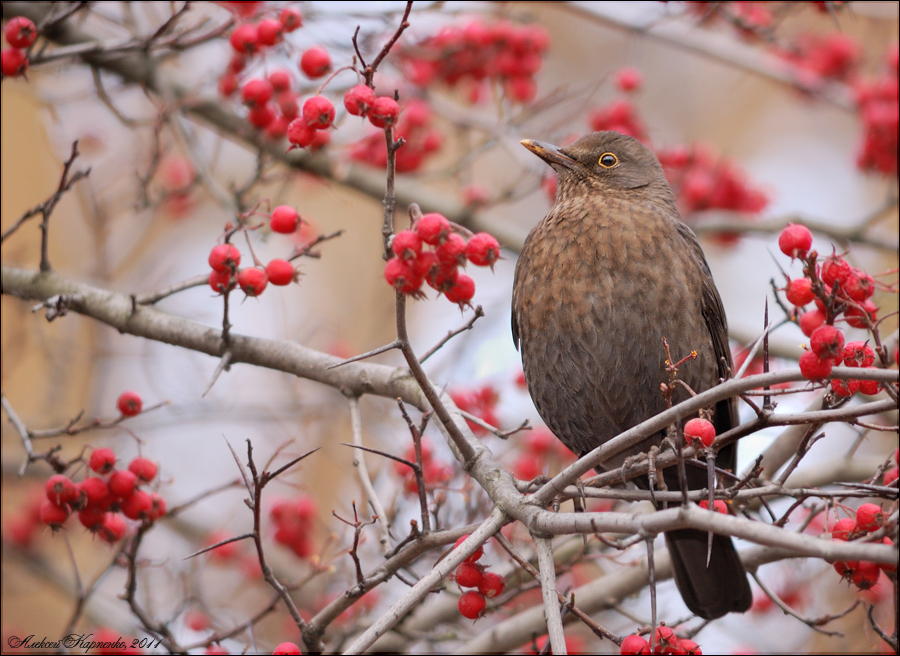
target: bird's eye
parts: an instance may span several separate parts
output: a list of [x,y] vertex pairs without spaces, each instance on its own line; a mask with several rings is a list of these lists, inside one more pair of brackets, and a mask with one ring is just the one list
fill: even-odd
[[618,160],[617,156],[610,152],[606,152],[601,155],[598,161],[599,165],[604,168],[611,168],[617,165],[619,160]]

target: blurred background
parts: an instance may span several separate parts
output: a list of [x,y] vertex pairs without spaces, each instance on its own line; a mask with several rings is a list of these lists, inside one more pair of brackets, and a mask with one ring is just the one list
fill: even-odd
[[[860,164],[867,126],[860,88],[890,77],[893,51],[895,144],[898,7],[896,2],[758,3],[605,2],[561,3],[422,3],[415,4],[408,29],[375,77],[377,93],[427,103],[427,129],[439,143],[398,175],[397,230],[408,226],[405,200],[495,235],[506,248],[493,270],[469,268],[485,316],[426,362],[429,376],[504,430],[540,420],[518,380],[522,368],[510,334],[510,295],[517,248],[551,206],[549,168],[518,144],[525,137],[563,144],[594,129],[630,129],[675,163],[687,152],[707,179],[688,179],[689,166],[674,178],[685,218],[697,231],[723,298],[736,352],[762,332],[765,302],[776,321],[782,318],[771,288],[785,285],[780,267],[799,277],[775,242],[785,222],[811,225],[820,253],[849,250],[849,261],[895,285],[898,244],[896,151],[892,171]],[[49,259],[65,278],[124,293],[147,293],[208,272],[207,255],[235,213],[222,199],[257,177],[257,140],[198,119],[183,108],[209,100],[244,117],[239,101],[218,94],[233,51],[225,37],[159,59],[160,93],[66,57],[30,68],[26,77],[2,82],[2,225],[5,232],[24,212],[53,194],[74,139],[82,152],[74,167],[93,170],[61,200],[52,218]],[[238,364],[209,386],[219,362],[205,355],[125,335],[75,314],[48,323],[24,301],[2,296],[2,388],[7,400],[30,429],[60,427],[76,416],[116,418],[116,398],[126,388],[140,393],[146,406],[167,403],[116,428],[58,439],[64,460],[96,447],[111,446],[124,463],[139,454],[160,464],[157,488],[171,508],[239,478],[229,444],[241,455],[248,439],[263,462],[281,447],[280,459],[323,447],[274,486],[270,498],[315,497],[312,562],[277,546],[269,554],[292,580],[333,567],[298,593],[298,605],[309,614],[354,582],[346,549],[353,532],[330,516],[365,507],[365,495],[354,476],[348,401],[336,390],[265,369]],[[317,234],[344,233],[316,247],[321,258],[299,258],[300,283],[245,299],[234,293],[230,317],[236,333],[292,341],[345,358],[394,340],[394,293],[384,280],[381,197],[384,175],[364,141],[377,130],[342,110],[340,96],[356,82],[350,71],[337,74],[324,90],[339,109],[330,143],[313,154],[331,170],[326,176],[264,158],[264,172],[247,196],[265,207],[291,204],[311,227],[296,235],[254,234],[253,250],[263,263]],[[270,591],[234,560],[183,559],[216,535],[245,533],[252,519],[238,486],[209,496],[146,536],[148,605],[163,614],[185,599],[222,625],[240,620],[269,600]],[[41,462],[19,474],[25,455],[17,432],[3,419],[3,635],[58,635],[71,620],[76,579],[64,539],[40,528],[24,531],[24,519],[51,471]],[[396,27],[405,3],[301,3],[305,26],[240,75],[290,69],[304,97],[322,86],[297,72],[298,55],[316,44],[328,49],[336,69],[352,63],[352,31],[360,25],[360,48],[370,61]],[[448,58],[442,30],[501,23],[542,28],[549,40],[527,85],[444,78],[415,66],[436,50]],[[845,634],[826,637],[776,610],[761,608],[714,623],[696,638],[708,653],[873,650],[859,610],[827,627]],[[75,525],[66,531],[84,587],[104,571],[78,625],[85,632],[102,625],[133,636],[139,632],[120,594],[125,572],[108,564],[116,550]],[[796,560],[767,565],[760,573],[811,618],[840,611],[857,596],[822,562]],[[75,16],[79,29],[108,44],[152,31],[170,16],[169,3],[100,4]],[[430,290],[427,298],[408,305],[413,345],[421,354],[472,316]],[[401,456],[411,440],[393,401],[367,397],[360,403],[366,444]],[[416,499],[402,492],[388,460],[365,456],[377,488],[389,502],[399,536],[418,511]],[[446,522],[459,526],[483,516],[483,500],[456,466],[443,488]],[[160,301],[161,310],[218,328],[223,304],[205,285]],[[41,249],[37,219],[3,242],[3,265],[36,269]],[[794,366],[806,337],[790,323],[772,334],[775,367]],[[829,461],[860,440],[850,427],[831,427],[806,464]],[[192,6],[184,24],[220,25],[246,11],[220,3]],[[895,432],[862,439],[854,455],[879,461],[898,444]],[[526,436],[483,438],[505,464],[516,467]],[[265,643],[298,638],[283,612],[261,624]],[[730,176],[734,196],[716,206],[702,192],[720,173]],[[742,468],[769,442],[776,431],[742,440]],[[688,615],[668,581],[661,611],[673,618]],[[432,427],[427,434],[438,458],[449,465],[455,460]],[[897,310],[897,294],[880,291],[875,298],[883,316]],[[637,624],[629,616],[611,615],[602,620],[625,634]],[[540,473],[553,473],[569,459],[555,451]],[[386,609],[392,595],[379,589],[370,613]],[[632,89],[619,75],[623,68],[636,69],[641,81]],[[286,3],[241,3],[276,15]],[[628,602],[632,612],[648,616],[646,596]],[[403,358],[393,351],[372,360],[401,367]],[[812,395],[783,400],[784,407],[805,408]],[[882,336],[896,333],[896,315],[882,325]],[[198,640],[204,633],[186,624],[179,629]],[[575,630],[594,649],[612,649]],[[349,626],[365,625],[365,614],[348,618]],[[890,602],[877,606],[889,626]],[[839,34],[841,45],[820,45]],[[174,85],[188,92],[175,102]],[[505,556],[488,551],[498,567]],[[885,601],[889,587],[871,596]]]

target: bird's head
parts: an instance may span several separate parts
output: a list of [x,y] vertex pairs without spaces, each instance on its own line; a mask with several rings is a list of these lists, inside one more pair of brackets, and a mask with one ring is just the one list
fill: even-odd
[[643,190],[652,195],[658,195],[667,202],[674,200],[659,161],[652,151],[635,138],[611,131],[602,131],[587,135],[563,148],[546,143],[532,140],[522,140],[522,145],[541,158],[557,171],[559,178],[557,190],[557,202],[563,201],[572,194],[582,194],[588,191],[611,193],[617,190]]

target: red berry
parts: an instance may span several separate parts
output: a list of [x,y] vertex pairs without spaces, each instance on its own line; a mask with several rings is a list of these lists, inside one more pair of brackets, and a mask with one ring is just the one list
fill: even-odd
[[669,650],[677,647],[678,639],[674,632],[671,628],[664,626],[658,626],[655,632],[655,642],[658,650],[659,648],[665,654]]
[[810,338],[810,346],[813,352],[821,359],[830,359],[840,364],[845,341],[843,334],[840,330],[831,325],[822,325],[814,331]]
[[299,116],[300,111],[298,101],[299,96],[296,92],[286,89],[279,92],[276,99],[276,102],[284,118],[288,119],[288,123]]
[[454,284],[444,292],[447,299],[452,302],[457,303],[461,306],[468,305],[471,300],[474,296],[475,290],[475,284],[472,278],[464,274],[459,274]]
[[900,468],[894,467],[884,473],[883,478],[883,484],[886,486],[892,485],[891,484],[900,477]]
[[[872,380],[859,380],[859,391],[863,394],[872,396],[878,394],[881,389],[881,385],[879,382]],[[864,367],[868,369],[874,369],[874,367]]]
[[537,84],[531,76],[522,75],[513,77],[507,79],[504,88],[507,95],[512,102],[525,104],[531,101],[536,97],[538,90]]
[[282,23],[285,32],[291,32],[301,27],[303,23],[303,19],[301,11],[295,7],[287,7],[282,10],[278,20]]
[[[728,514],[727,507],[726,503],[722,500],[714,500],[712,509],[716,512],[723,514]],[[698,504],[699,507],[705,509],[709,509],[709,500],[701,500]]]
[[89,465],[92,470],[100,474],[106,474],[113,470],[115,466],[117,458],[113,450],[108,448],[100,448],[93,451],[90,458]]
[[325,97],[318,95],[306,100],[303,106],[302,111],[303,120],[310,126],[318,130],[325,129],[332,125],[335,117],[335,110],[333,104]]
[[[443,268],[433,251],[425,251],[420,253],[414,262],[416,272],[432,284],[432,278]],[[452,275],[455,280],[456,267],[452,267]]]
[[779,247],[783,253],[793,258],[805,256],[812,244],[812,235],[808,228],[799,224],[788,224],[783,230],[778,239]]
[[711,422],[702,418],[695,418],[688,421],[684,426],[684,435],[688,444],[694,440],[699,440],[705,447],[709,447],[713,442],[716,436],[716,432],[715,428]]
[[[474,183],[463,188],[462,193],[464,204],[469,207],[478,207],[483,206],[489,203],[491,197],[491,193],[485,186]],[[482,235],[487,233],[478,233]]]
[[243,269],[238,274],[237,281],[241,288],[248,297],[258,297],[264,290],[268,281],[265,271],[256,267]]
[[859,389],[859,381],[855,380],[847,380],[833,379],[830,384],[832,391],[837,395],[843,397],[850,397]]
[[274,45],[281,41],[283,37],[284,26],[280,21],[269,18],[264,18],[258,23],[257,28],[258,41],[261,45],[270,46]]
[[81,503],[79,504],[83,507],[98,508],[105,511],[109,505],[111,498],[107,483],[98,477],[89,477],[77,484],[80,491]]
[[863,303],[874,294],[875,288],[875,280],[866,272],[852,267],[851,273],[844,281],[842,290],[848,298],[859,303]]
[[141,520],[147,518],[152,511],[152,501],[149,494],[141,490],[136,490],[123,500],[120,507],[121,512],[130,519],[135,520]]
[[282,93],[289,90],[291,85],[291,78],[289,72],[284,69],[277,69],[268,74],[267,80],[275,93]]
[[53,529],[54,531],[60,529],[67,519],[70,512],[67,506],[61,505],[57,505],[50,501],[46,501],[41,505],[40,512],[40,517],[42,522]]
[[626,655],[638,655],[651,654],[650,645],[647,640],[635,633],[624,638],[620,646],[620,654]]
[[343,101],[346,109],[352,115],[365,117],[376,102],[375,92],[369,87],[365,85],[356,85],[348,90],[345,94]]
[[300,215],[293,207],[282,205],[276,207],[272,213],[270,221],[270,228],[275,232],[285,234],[291,234],[295,232],[301,221]]
[[807,380],[820,380],[829,377],[833,367],[833,363],[830,359],[822,360],[812,351],[806,351],[800,356],[799,363],[801,373]]
[[824,311],[818,309],[806,312],[799,318],[799,325],[803,333],[809,338],[817,328],[823,325],[826,319],[826,315]]
[[130,462],[128,469],[134,474],[143,482],[150,482],[155,478],[158,470],[157,465],[152,461],[146,458],[141,457],[137,457]]
[[391,244],[391,248],[394,254],[402,260],[415,260],[421,252],[422,245],[422,241],[417,232],[410,230],[403,230],[395,235]]
[[58,474],[49,478],[45,485],[46,498],[55,505],[72,504],[78,499],[80,494],[78,488],[66,475]]
[[239,84],[237,76],[230,73],[226,73],[219,78],[218,89],[219,94],[224,97],[230,97],[238,90]]
[[625,67],[616,72],[615,77],[616,86],[623,92],[630,92],[639,88],[643,81],[643,77],[641,73],[638,69],[631,67]]
[[[554,447],[557,440],[549,430],[540,428],[532,431],[526,439],[526,448],[537,455],[546,454]],[[525,384],[519,385],[524,388]],[[524,374],[522,380],[524,384]]]
[[209,277],[209,284],[213,291],[220,293],[224,293],[228,290],[233,289],[236,283],[230,272],[219,273],[215,271],[211,271]]
[[110,493],[115,497],[120,499],[124,499],[132,494],[138,482],[138,478],[136,474],[129,470],[118,470],[113,472],[108,481],[108,488]]
[[421,288],[422,278],[408,261],[401,260],[398,258],[392,258],[386,263],[385,267],[384,276],[387,282],[398,291],[405,294],[412,294]]
[[241,89],[241,101],[250,108],[263,106],[272,98],[274,91],[272,85],[268,80],[260,78],[252,78],[245,83]]
[[856,521],[851,518],[844,518],[835,522],[831,530],[832,538],[837,540],[846,541],[852,537],[856,530]]
[[847,343],[844,347],[842,354],[842,359],[845,366],[850,367],[868,367],[874,364],[874,350],[862,341],[853,341]]
[[505,578],[497,574],[491,572],[487,572],[483,575],[481,583],[478,586],[478,591],[487,598],[492,598],[501,594],[505,588]]
[[442,244],[435,249],[435,253],[442,265],[457,266],[465,263],[466,243],[464,239],[459,235],[455,233],[450,233]]
[[164,499],[157,493],[150,493],[151,509],[148,514],[148,518],[150,521],[154,521],[164,516],[167,511],[167,505]]
[[874,322],[877,317],[878,309],[871,300],[867,299],[862,304],[862,308],[850,307],[844,312],[845,319],[850,326],[857,328],[866,329],[870,320]]
[[277,119],[277,111],[272,103],[265,103],[267,104],[253,107],[250,111],[247,117],[249,123],[255,127],[262,129],[266,129]]
[[481,584],[484,574],[484,570],[482,566],[476,563],[464,562],[457,567],[455,574],[458,585],[465,588],[476,588]]
[[447,238],[450,233],[450,223],[444,216],[438,213],[429,213],[422,216],[419,220],[416,226],[416,231],[423,241],[431,245],[437,246],[443,243]]
[[884,515],[882,509],[878,505],[871,503],[864,503],[857,509],[856,518],[856,529],[861,531],[870,532],[875,531],[884,524]]
[[399,114],[399,105],[392,97],[386,96],[376,98],[369,111],[368,117],[371,124],[377,127],[382,128],[394,125]]
[[226,243],[215,246],[211,251],[208,260],[209,264],[214,271],[220,273],[230,273],[236,270],[241,260],[241,256],[240,252],[235,246]]
[[308,147],[315,141],[317,130],[307,124],[303,118],[296,118],[288,125],[287,132],[287,136],[290,143],[295,147]]
[[295,280],[296,272],[293,265],[288,261],[281,259],[273,259],[266,267],[265,272],[268,279],[273,285],[280,286],[284,286],[289,284]]
[[125,536],[127,528],[125,521],[120,514],[110,512],[106,512],[104,516],[102,524],[97,531],[98,536],[103,540],[109,543],[114,543],[119,541]]
[[31,46],[36,40],[37,33],[35,24],[29,19],[23,16],[19,16],[11,19],[7,24],[5,28],[5,37],[11,47],[24,49]]
[[470,590],[461,595],[458,601],[458,609],[461,615],[469,619],[476,620],[484,615],[486,604],[485,596],[476,591]]
[[278,645],[272,653],[275,655],[297,655],[302,654],[301,650],[295,643],[289,642],[283,642]]
[[820,275],[823,282],[830,287],[834,287],[836,283],[842,287],[846,278],[852,274],[851,267],[841,256],[829,256],[822,265]]
[[142,409],[142,400],[139,394],[133,391],[125,391],[120,394],[117,401],[117,408],[123,416],[129,417],[139,415]]
[[102,528],[108,513],[104,508],[88,507],[78,511],[78,518],[80,523],[87,529],[92,532],[97,532]]
[[500,247],[498,241],[493,236],[488,233],[481,232],[476,234],[471,237],[466,245],[465,255],[470,262],[477,266],[492,266],[500,258]]
[[0,70],[4,77],[17,77],[23,75],[26,71],[29,65],[29,61],[24,51],[16,48],[5,48],[0,53]]
[[512,472],[516,478],[525,481],[530,481],[543,474],[543,460],[533,453],[522,453],[517,458],[512,467]]
[[702,652],[698,644],[692,640],[682,639],[679,643],[680,652],[690,656],[702,656]]
[[785,290],[785,295],[788,301],[793,305],[799,307],[806,305],[814,300],[815,296],[812,290],[812,282],[807,278],[800,278],[795,280],[790,281]]
[[304,52],[300,60],[300,68],[305,75],[312,79],[321,77],[328,73],[331,69],[332,64],[330,56],[326,50],[320,46],[313,46]]
[[850,574],[849,580],[861,590],[867,590],[875,586],[881,573],[879,566],[872,562],[866,561],[860,561],[857,568]]
[[[464,562],[476,563],[483,555],[484,551],[483,546],[479,546]],[[471,534],[466,534],[457,539],[457,540],[454,544],[454,549],[464,542]],[[424,451],[423,453],[423,460],[424,458]],[[423,446],[425,444],[423,441]]]
[[257,28],[254,24],[246,23],[236,27],[229,38],[229,42],[234,50],[239,53],[254,54],[259,48],[259,44]]

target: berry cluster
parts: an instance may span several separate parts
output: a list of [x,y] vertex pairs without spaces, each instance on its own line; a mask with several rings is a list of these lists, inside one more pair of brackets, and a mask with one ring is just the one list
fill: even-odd
[[[427,156],[437,152],[443,144],[443,134],[431,126],[433,117],[431,109],[425,101],[416,99],[409,101],[405,106],[402,114],[398,115],[399,108],[392,98],[386,97],[377,99],[368,114],[370,121],[377,125],[376,120],[385,124],[395,124],[394,139],[401,138],[405,140],[404,146],[395,152],[395,167],[397,172],[411,172],[419,169]],[[369,135],[350,148],[351,159],[379,167],[384,167],[387,162],[387,146],[382,132],[377,132]],[[352,114],[347,98],[357,89],[367,89],[374,99],[374,93],[367,87],[361,85],[350,90],[345,98],[345,105]],[[381,106],[388,100],[392,105],[386,108]]]
[[641,654],[676,654],[701,655],[702,651],[697,643],[692,640],[679,638],[671,628],[663,625],[657,627],[654,635],[655,639],[655,647],[652,651],[649,642],[639,634],[632,634],[624,638],[620,645],[620,654],[636,655]]
[[711,4],[707,2],[691,1],[685,3],[687,9],[705,25],[710,24],[717,20],[731,25],[739,36],[746,41],[755,41],[764,40],[771,37],[771,29],[775,22],[775,17],[768,2],[745,2],[718,4]]
[[[294,78],[288,70],[274,69],[264,77],[251,77],[242,81],[241,76],[252,60],[283,41],[284,35],[303,27],[302,13],[296,7],[285,7],[276,18],[265,17],[255,22],[243,22],[232,31],[229,40],[234,53],[224,74],[220,77],[218,87],[221,96],[230,97],[240,91],[240,100],[248,109],[247,119],[250,124],[266,133],[270,139],[281,139],[289,134],[292,122],[299,121],[294,128],[295,135],[302,124],[309,127],[304,132],[304,147],[320,147],[329,142],[328,132],[319,133],[318,129],[329,126],[329,101],[314,95],[304,103],[302,114]],[[318,78],[331,70],[330,56],[322,47],[314,46],[303,53],[298,63],[299,70],[310,79]],[[333,106],[330,115],[333,121]]]
[[[215,293],[224,294],[239,285],[246,296],[255,297],[261,295],[269,283],[278,286],[285,286],[298,281],[300,273],[289,261],[278,258],[271,260],[264,268],[260,265],[239,269],[241,258],[240,250],[229,242],[214,247],[209,254],[208,262],[212,270],[209,275],[209,285]],[[296,209],[289,206],[278,206],[273,211],[270,218],[270,227],[273,232],[285,234],[294,234],[304,223]]]
[[[484,553],[483,547],[479,547],[474,553],[458,566],[453,576],[460,588],[472,588],[461,595],[458,601],[458,609],[461,615],[469,619],[476,620],[485,615],[486,605],[486,599],[496,597],[504,591],[505,585],[504,577],[487,571],[484,565],[478,563]],[[454,547],[458,546],[470,536],[464,535],[457,540]]]
[[313,523],[318,511],[316,502],[311,496],[301,495],[292,500],[279,500],[270,508],[269,515],[275,526],[275,541],[291,550],[298,558],[305,559],[312,555],[313,549],[312,541]]
[[469,262],[477,266],[492,266],[500,257],[500,247],[496,239],[487,233],[477,233],[467,240],[453,229],[452,224],[440,213],[428,213],[418,219],[410,230],[405,230],[394,235],[391,245],[393,256],[386,263],[384,274],[386,281],[400,293],[420,297],[423,283],[444,294],[448,300],[463,306],[469,305],[475,291],[475,284],[471,277],[459,272],[459,267]]
[[775,51],[778,55],[784,58],[793,67],[798,81],[806,87],[816,87],[824,80],[846,81],[854,74],[861,59],[862,49],[859,43],[851,36],[843,33],[836,32],[825,35],[806,33],[798,35],[789,50]]
[[697,211],[715,209],[728,210],[757,215],[768,205],[769,200],[761,189],[750,184],[745,173],[729,159],[716,156],[709,148],[695,144],[691,148],[681,147],[658,149],[656,153],[666,173],[667,178],[675,193],[682,213],[689,214]]
[[[871,503],[864,503],[855,510],[854,516],[841,519],[835,522],[831,531],[833,539],[843,541],[855,540],[863,537],[867,534],[878,530],[883,524],[885,519],[883,511],[878,505]],[[897,573],[897,564],[878,564],[866,561],[837,561],[832,565],[842,578],[848,580],[862,590],[871,589],[877,582],[881,571],[888,573]],[[890,538],[885,537],[879,541],[892,546]]]
[[[89,467],[98,476],[88,476],[78,483],[73,482],[67,475],[57,474],[49,478],[45,485],[46,498],[40,509],[40,520],[55,531],[61,529],[72,513],[76,513],[82,525],[105,541],[112,543],[121,540],[125,535],[128,526],[122,516],[132,520],[153,522],[166,514],[166,502],[158,493],[142,491],[141,486],[154,480],[157,473],[157,464],[140,456],[130,462],[127,469],[116,469],[117,457],[114,451],[108,448],[93,449],[88,463]],[[120,397],[118,405],[124,416],[132,416],[140,412],[141,400],[132,392],[126,392]]]
[[[488,424],[494,426],[498,425],[499,421],[495,413],[499,398],[499,393],[493,385],[485,384],[479,387],[453,390],[449,392],[451,398],[460,410],[467,412],[479,418]],[[477,436],[482,436],[488,433],[482,426],[467,420],[468,425]]]
[[898,169],[898,124],[900,124],[900,109],[898,109],[898,59],[900,55],[897,43],[890,47],[886,56],[886,70],[880,77],[870,82],[860,81],[855,84],[855,95],[864,130],[863,140],[857,155],[857,165],[861,170],[896,176]]
[[[820,380],[830,377],[833,366],[841,364],[850,367],[873,368],[876,353],[866,344],[858,341],[845,343],[844,333],[833,324],[840,319],[853,328],[872,328],[877,317],[878,308],[871,299],[876,287],[875,281],[867,272],[854,268],[841,255],[833,254],[818,264],[818,254],[812,249],[812,233],[804,226],[790,223],[779,236],[779,249],[793,259],[800,259],[804,265],[804,278],[790,280],[784,289],[786,300],[794,306],[794,316],[799,315],[797,322],[804,334],[810,338],[810,348],[800,358],[799,364],[804,377],[811,380]],[[872,381],[845,381],[833,380],[832,389],[838,396],[850,396],[858,390],[864,394],[873,395],[878,393],[881,385]],[[816,309],[799,312],[812,301]]]
[[464,82],[470,89],[469,99],[474,102],[482,96],[482,90],[493,81],[499,82],[512,102],[527,103],[534,99],[538,89],[533,77],[543,66],[543,56],[549,45],[549,36],[543,27],[536,25],[517,26],[505,21],[487,24],[474,20],[464,26],[446,26],[435,35],[398,51],[401,67],[407,77],[414,85],[425,87],[439,82],[453,88]]
[[[451,465],[435,457],[433,453],[433,448],[427,440],[423,439],[420,444],[422,459],[422,473],[425,484],[427,490],[432,490],[437,486],[445,484],[452,478],[454,471]],[[403,481],[403,490],[406,495],[418,495],[418,486],[415,473],[411,468],[402,462],[394,461],[395,472]],[[416,462],[415,445],[410,445],[402,456],[409,462]]]
[[5,38],[11,47],[4,49],[0,52],[0,69],[4,78],[23,76],[27,70],[30,61],[25,51],[33,45],[37,37],[36,25],[28,18],[19,16],[11,19],[6,25],[4,30]]

